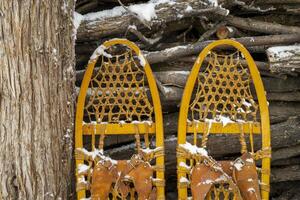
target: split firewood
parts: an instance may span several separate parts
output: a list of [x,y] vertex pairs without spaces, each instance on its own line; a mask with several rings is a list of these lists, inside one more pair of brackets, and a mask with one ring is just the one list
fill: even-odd
[[[179,46],[171,48],[166,49],[161,51],[149,52],[145,52],[145,56],[149,63],[154,63],[170,61],[170,60],[175,59],[179,57],[182,57],[199,53],[202,50],[210,43],[214,41],[209,41],[201,42],[197,42],[197,43],[184,46]],[[287,35],[277,35],[261,36],[253,37],[233,38],[233,39],[241,43],[245,46],[248,47],[260,45],[273,45],[285,43],[290,44],[290,43],[294,43],[300,40],[300,34],[289,34]]]
[[295,72],[300,73],[300,45],[294,45],[290,46],[282,46],[272,47],[266,50],[267,53],[270,65],[270,69],[272,72],[283,73],[288,73]]
[[226,22],[231,25],[236,27],[250,31],[254,31],[263,33],[274,34],[282,33],[283,34],[296,34],[300,32],[300,27],[296,26],[288,26],[274,23],[266,22],[255,20],[248,18],[241,18],[230,15],[225,17]]
[[[161,29],[163,24],[165,24],[169,22],[176,21],[182,18],[192,17],[214,12],[224,16],[229,12],[227,10],[219,6],[214,5],[211,1],[206,1],[200,2],[195,0],[189,1],[178,1],[162,3],[158,1],[158,3],[151,3],[147,6],[153,6],[152,12],[147,16],[141,12],[137,13],[138,10],[143,10],[143,4],[139,4],[127,7],[128,9],[135,13],[140,17],[147,21],[151,24],[151,29],[157,30]],[[83,41],[96,40],[102,37],[110,36],[125,33],[129,25],[133,22],[139,27],[143,27],[142,23],[137,20],[131,15],[121,6],[119,6],[111,10],[107,10],[97,13],[86,15],[81,23],[77,33],[77,41]]]
[[289,181],[300,180],[300,165],[291,165],[291,166],[276,168],[272,168],[271,171],[271,182],[278,182]]

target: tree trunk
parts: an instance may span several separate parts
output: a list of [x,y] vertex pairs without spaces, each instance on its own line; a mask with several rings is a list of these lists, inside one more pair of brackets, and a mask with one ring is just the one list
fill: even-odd
[[0,109],[0,199],[67,199],[69,194],[72,151],[72,132],[74,107],[72,103],[74,99],[73,93],[74,87],[74,39],[72,22],[74,6],[74,1],[51,0],[37,1],[11,1],[1,0],[0,5]]

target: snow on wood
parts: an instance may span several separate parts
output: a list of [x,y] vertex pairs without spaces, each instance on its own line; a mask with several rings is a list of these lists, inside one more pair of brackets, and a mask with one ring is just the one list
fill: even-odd
[[102,150],[96,149],[93,151],[89,151],[84,148],[77,148],[78,151],[81,152],[85,155],[92,158],[94,161],[96,157],[100,158],[99,162],[110,161],[113,165],[117,164],[117,161],[112,159],[109,157],[104,155]]
[[112,9],[89,13],[84,15],[84,20],[87,21],[91,21],[91,22],[95,20],[100,20],[108,18],[118,17],[126,13],[126,10],[121,6],[117,6]]
[[270,70],[273,72],[284,73],[295,72],[300,73],[300,45],[292,45],[288,46],[277,46],[268,48],[266,52],[269,60],[270,66]]
[[104,45],[100,45],[94,52],[90,58],[90,62],[94,61],[96,59],[101,55],[106,56],[104,57],[112,58],[112,55],[109,54],[105,52],[106,47]]
[[180,146],[191,153],[192,154],[200,154],[202,156],[208,156],[208,155],[207,151],[203,148],[200,148],[195,145],[189,144],[191,143],[186,142],[185,144],[181,144],[178,146]]
[[[128,7],[129,10],[137,14],[138,16],[147,21],[151,21],[151,19],[156,18],[156,14],[155,7],[163,3],[169,3],[170,5],[175,2],[171,0],[150,0],[149,2],[145,3],[132,5]],[[93,22],[95,20],[103,20],[108,18],[119,17],[125,14],[130,14],[128,13],[127,13],[126,9],[121,6],[117,6],[112,9],[104,10],[102,11],[89,13],[84,15],[84,20],[87,21]]]
[[89,166],[84,164],[80,164],[79,166],[78,164],[78,169],[77,170],[78,174],[86,173],[90,168]]
[[189,166],[184,162],[181,162],[180,161],[179,166],[184,168],[188,170],[191,170],[191,167]]
[[207,185],[205,184],[210,184],[214,183],[214,181],[210,179],[208,179],[204,181],[198,183],[198,185],[203,185],[201,184]]
[[209,4],[215,7],[219,6],[218,5],[218,0],[208,0]]
[[187,12],[191,12],[193,9],[189,4],[185,10]]
[[140,55],[139,53],[138,58],[140,62],[140,65],[144,67],[145,67],[146,63],[147,63],[143,55],[141,53]]
[[247,191],[251,193],[255,193],[255,189],[253,188],[249,188]]
[[138,15],[138,17],[142,19],[142,20],[151,21],[151,19],[155,19],[157,16],[155,10],[155,4],[153,3],[147,3],[143,4],[139,4],[130,6],[129,9],[131,11]]
[[255,161],[251,158],[247,158],[246,161],[250,163],[253,163]]
[[239,172],[241,170],[244,165],[240,162],[236,162],[235,164],[234,162],[234,166]]
[[227,177],[223,175],[222,175],[216,179],[215,182],[221,182],[228,181],[228,177]]
[[190,181],[185,177],[181,177],[180,179],[180,183],[190,183]]
[[84,18],[83,15],[80,14],[74,11],[73,20],[73,27],[74,25],[73,32],[73,36],[76,41],[77,28],[78,29],[81,23],[81,22],[83,19]]
[[77,30],[80,25],[81,21],[83,20],[84,16],[79,13],[75,12],[74,11],[73,24],[74,26],[76,30]]
[[224,116],[220,115],[221,116],[217,116],[217,121],[220,121],[222,124],[224,128],[228,123],[235,123],[228,117]]
[[147,154],[153,153],[159,151],[163,150],[163,148],[162,147],[158,147],[154,149],[147,148],[145,149],[141,149],[141,151]]

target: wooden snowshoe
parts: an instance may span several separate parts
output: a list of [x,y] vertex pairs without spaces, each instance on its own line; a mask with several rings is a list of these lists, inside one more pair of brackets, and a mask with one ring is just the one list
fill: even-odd
[[[178,127],[177,167],[178,171],[178,199],[182,200],[186,200],[190,197],[197,200],[204,199],[224,199],[265,200],[269,199],[270,157],[271,157],[269,112],[265,93],[262,81],[258,70],[253,59],[247,50],[239,43],[235,41],[226,39],[217,41],[210,44],[201,52],[194,65],[185,87],[181,103]],[[228,137],[238,136],[241,146],[241,156],[235,160],[223,161],[216,161],[209,154],[209,147],[207,143],[210,134],[228,134]],[[221,46],[231,47],[230,50],[234,49],[231,54],[222,52]],[[254,137],[260,137],[262,146],[260,147],[254,145]],[[256,168],[256,161],[262,160],[261,168]],[[255,102],[254,95],[257,100]]]
[[[157,199],[161,200],[165,199],[164,188],[164,143],[162,114],[159,96],[155,81],[148,63],[141,53],[140,49],[133,43],[124,39],[114,39],[104,43],[96,49],[89,62],[83,79],[78,98],[76,114],[75,144],[75,148],[77,191],[77,199],[91,198],[93,200],[122,199],[127,199],[152,200]],[[132,137],[136,142],[136,152],[126,160],[115,160],[106,155],[105,150],[106,145],[105,141],[119,135],[128,135],[128,138]],[[124,149],[124,155],[128,154]]]

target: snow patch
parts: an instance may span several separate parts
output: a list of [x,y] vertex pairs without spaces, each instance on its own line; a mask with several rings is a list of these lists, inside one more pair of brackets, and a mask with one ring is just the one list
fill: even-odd
[[129,24],[128,29],[132,29],[137,30],[137,27],[134,25],[130,25]]
[[213,6],[216,7],[218,6],[218,0],[208,0],[208,3]]
[[197,184],[199,185],[206,184],[210,184],[214,183],[214,181],[210,179],[206,179],[208,180],[203,181]]
[[181,177],[180,179],[180,183],[189,183],[189,180],[185,177]]
[[113,58],[111,57],[113,56],[105,52],[106,47],[104,45],[100,45],[94,52],[90,58],[90,61],[92,61],[98,58],[98,56],[102,55],[109,58]]
[[231,34],[234,30],[232,29],[234,28],[228,27],[227,28]]
[[230,118],[225,116],[219,115],[215,118],[217,118],[217,121],[221,122],[224,128],[228,123],[234,123]]
[[84,20],[89,21],[93,21],[99,19],[103,19],[115,17],[118,17],[126,13],[126,10],[121,6],[117,6],[112,9],[106,10],[105,10],[97,12],[89,13],[84,15]]
[[269,54],[270,55],[284,59],[284,58],[288,58],[294,55],[293,52],[299,52],[300,50],[300,45],[291,45],[289,46],[277,46],[268,48],[268,50],[267,50]]
[[180,161],[179,166],[184,168],[188,170],[191,170],[191,167],[189,166],[184,162],[181,162]]
[[[172,0],[151,0],[147,3],[139,4],[129,6],[128,9],[133,12],[135,13],[140,17],[148,21],[149,21],[154,18],[156,18],[155,6],[159,5],[160,4],[167,3],[170,5],[172,5],[176,3]],[[117,17],[121,17],[122,15],[127,13],[128,14],[126,10],[121,6],[117,6],[112,9],[105,10],[97,12],[89,13],[84,15],[84,20],[88,21],[92,21],[99,19],[99,20],[103,20],[107,18]]]
[[251,193],[255,193],[255,189],[253,188],[249,188],[247,191]]
[[81,22],[84,18],[84,16],[74,11],[73,16],[73,26],[74,26],[73,30],[73,34],[74,40],[76,40],[77,30],[79,27],[81,23]]
[[154,149],[147,148],[145,149],[141,149],[141,151],[147,154],[153,153],[164,149],[162,147],[158,147]]
[[251,107],[252,105],[252,104],[248,102],[244,99],[242,99],[242,104],[248,107]]
[[157,16],[155,10],[155,4],[150,2],[151,3],[138,4],[129,6],[128,9],[136,14],[142,19],[147,21],[151,21],[151,19],[153,19],[157,18]]
[[191,143],[186,142],[185,144],[181,144],[178,146],[180,146],[191,153],[192,154],[199,154],[203,156],[208,156],[208,155],[207,151],[203,148],[200,148],[195,145],[189,144]]
[[222,175],[216,179],[215,182],[229,181],[228,180],[228,178],[223,175]]
[[80,174],[88,171],[90,168],[89,166],[84,164],[82,164],[78,165],[77,173],[78,172]]
[[140,53],[138,56],[139,62],[140,60],[140,65],[144,67],[145,67],[146,63],[146,61],[143,55]]
[[84,16],[79,13],[75,11],[74,13],[73,24],[76,31],[79,27],[81,23],[81,22],[84,18]]
[[185,12],[189,13],[189,12],[193,11],[193,9],[189,4],[185,10]]
[[238,162],[234,164],[234,167],[239,171],[242,169],[243,165],[242,163]]

